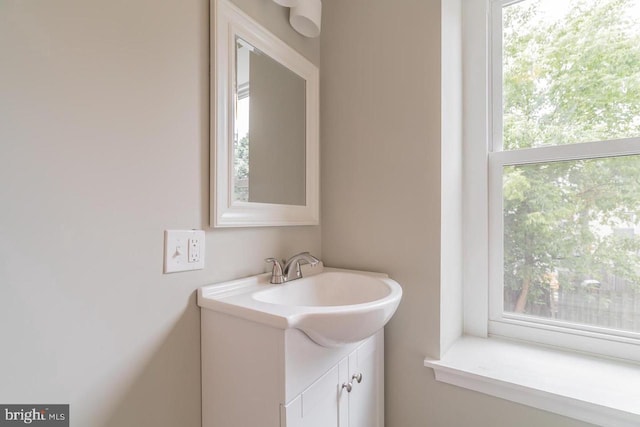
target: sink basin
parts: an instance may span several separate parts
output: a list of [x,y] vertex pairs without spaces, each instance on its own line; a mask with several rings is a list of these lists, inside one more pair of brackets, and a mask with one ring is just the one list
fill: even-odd
[[402,295],[402,290],[399,284],[384,274],[327,268],[320,268],[323,272],[279,285],[269,284],[270,273],[199,288],[198,303],[201,307],[210,309],[283,329],[295,328],[300,330],[318,344],[327,347],[334,347],[360,341],[372,335],[384,326],[396,311]]
[[392,288],[389,284],[370,275],[357,274],[344,272],[327,272],[318,275],[297,280],[266,290],[255,293],[252,297],[257,300],[274,304],[297,306],[324,306],[340,306],[362,304],[384,299],[391,293]]

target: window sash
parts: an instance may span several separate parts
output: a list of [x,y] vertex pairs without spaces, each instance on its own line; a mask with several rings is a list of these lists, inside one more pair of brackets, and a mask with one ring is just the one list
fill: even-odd
[[628,337],[640,344],[640,334],[627,331],[603,328],[504,312],[503,297],[504,274],[503,251],[504,238],[503,189],[503,168],[507,166],[590,159],[625,156],[630,155],[640,155],[640,138],[630,138],[626,139],[534,148],[519,150],[494,152],[488,154],[489,172],[489,271],[489,322],[505,322],[515,325],[535,324],[540,327],[553,327],[547,330],[570,329],[593,334],[597,336],[609,335],[622,338],[626,342]]

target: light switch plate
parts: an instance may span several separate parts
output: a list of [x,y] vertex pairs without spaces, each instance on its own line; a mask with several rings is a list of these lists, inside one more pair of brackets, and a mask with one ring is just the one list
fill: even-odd
[[165,230],[164,261],[164,273],[168,273],[195,270],[204,268],[205,251],[205,236],[203,230]]

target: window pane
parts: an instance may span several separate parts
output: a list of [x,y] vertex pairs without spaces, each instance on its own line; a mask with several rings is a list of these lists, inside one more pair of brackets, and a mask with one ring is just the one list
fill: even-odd
[[504,261],[504,312],[519,313],[544,318],[631,331],[640,332],[640,155],[512,166],[503,167]]
[[526,0],[503,8],[503,146],[506,150],[640,136],[640,0]]

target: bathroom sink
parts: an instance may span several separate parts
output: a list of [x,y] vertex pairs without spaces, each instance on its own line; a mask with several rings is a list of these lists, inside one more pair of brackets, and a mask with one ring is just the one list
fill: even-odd
[[325,272],[321,274],[289,282],[285,284],[255,293],[253,297],[257,300],[269,303],[294,306],[340,306],[362,304],[384,299],[391,293],[392,289],[387,283],[372,276],[368,275],[340,272]]
[[384,326],[396,311],[402,295],[402,290],[399,284],[384,274],[318,267],[320,273],[274,286],[269,283],[270,273],[203,287],[198,291],[198,304],[202,307],[282,329],[294,328],[300,330],[318,344],[327,347],[334,347],[360,341],[372,335]]

